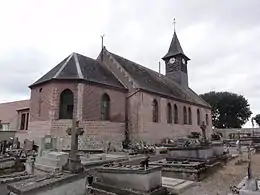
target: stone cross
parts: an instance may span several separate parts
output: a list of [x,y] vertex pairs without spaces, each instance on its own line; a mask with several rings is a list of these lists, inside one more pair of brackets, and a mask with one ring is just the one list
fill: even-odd
[[258,185],[257,179],[253,178],[252,172],[251,161],[252,161],[251,157],[250,144],[248,147],[248,166],[247,171],[248,177],[246,183],[246,188],[251,191],[257,191],[259,190]]
[[204,121],[203,121],[201,126],[200,127],[202,131],[202,136],[205,143],[207,139],[206,132],[206,126]]
[[71,136],[71,149],[69,155],[67,166],[66,168],[70,171],[73,172],[78,172],[82,170],[81,163],[78,153],[78,136],[83,134],[84,132],[83,128],[79,128],[79,121],[75,121],[75,119],[73,119],[72,122],[72,128],[68,128],[66,132]]
[[250,146],[248,146],[248,179],[252,179],[252,174],[251,161],[251,155]]

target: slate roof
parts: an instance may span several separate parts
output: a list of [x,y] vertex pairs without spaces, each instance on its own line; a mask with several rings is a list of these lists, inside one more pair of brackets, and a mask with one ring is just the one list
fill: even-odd
[[110,52],[109,52],[116,61],[125,69],[138,85],[139,88],[142,89],[170,97],[181,99],[189,102],[201,105],[208,107],[210,107],[210,105],[206,102],[190,88],[185,88],[181,87],[178,83],[164,75],[158,73],[141,65],[136,63],[117,55]]
[[176,33],[175,31],[169,48],[169,49],[167,53],[162,59],[166,59],[166,58],[178,55],[182,55],[186,57],[189,61],[189,59],[184,53],[178,38]]
[[31,87],[52,80],[62,80],[67,79],[80,80],[84,80],[107,85],[119,88],[124,88],[124,87],[120,82],[106,67],[102,65],[97,61],[91,58],[82,55],[77,53],[72,53],[71,55],[67,57],[61,62],[52,69],[38,80],[29,87]]
[[17,111],[23,109],[29,109],[30,107],[30,100],[22,100],[20,101],[8,102],[4,103],[0,103],[0,119],[2,123],[9,123],[13,121],[13,120],[17,120]]

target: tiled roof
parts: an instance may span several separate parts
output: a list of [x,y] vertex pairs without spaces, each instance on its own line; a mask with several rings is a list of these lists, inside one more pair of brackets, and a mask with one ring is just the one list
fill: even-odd
[[181,55],[185,56],[189,61],[189,59],[184,53],[178,38],[176,33],[175,31],[169,48],[169,49],[167,53],[162,59],[167,59],[165,58],[171,57],[177,55]]
[[190,102],[208,107],[210,107],[211,106],[207,103],[198,95],[191,89],[189,88],[185,88],[181,87],[178,83],[164,75],[158,73],[141,65],[136,63],[117,55],[110,52],[109,52],[112,56],[128,73],[134,80],[138,85],[138,88],[146,90],[152,92],[157,93],[171,97],[176,98]]
[[17,110],[26,109],[30,108],[30,100],[20,100],[22,101],[17,101],[4,103],[0,103],[0,119],[2,122],[3,123],[10,123],[12,121],[17,119]]
[[46,74],[30,86],[30,87],[49,81],[54,79],[57,80],[71,79],[84,80],[103,84],[119,88],[124,88],[122,84],[120,82],[106,67],[102,65],[97,61],[91,58],[82,55],[77,53],[72,53],[71,55],[66,58]]

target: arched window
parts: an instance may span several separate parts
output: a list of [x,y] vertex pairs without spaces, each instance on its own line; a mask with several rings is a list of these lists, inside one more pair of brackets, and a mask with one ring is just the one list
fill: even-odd
[[183,123],[186,124],[187,124],[187,110],[185,106],[183,108]]
[[158,122],[159,120],[159,113],[158,104],[157,100],[153,100],[152,106],[153,108],[152,112],[153,118],[153,122]]
[[172,107],[170,103],[168,103],[167,106],[167,123],[172,123]]
[[174,104],[174,123],[177,124],[178,124],[178,108],[176,104]]
[[192,114],[190,106],[188,109],[188,115],[189,121],[189,125],[192,125]]
[[101,120],[109,120],[110,118],[110,99],[108,95],[106,94],[105,93],[102,97],[101,104]]
[[198,110],[197,108],[197,125],[201,125],[200,112],[199,108]]
[[73,113],[74,101],[73,92],[69,89],[65,89],[60,95],[60,100],[59,117],[61,119],[72,119],[73,117]]
[[209,121],[208,114],[206,114],[206,125],[208,126],[209,125]]

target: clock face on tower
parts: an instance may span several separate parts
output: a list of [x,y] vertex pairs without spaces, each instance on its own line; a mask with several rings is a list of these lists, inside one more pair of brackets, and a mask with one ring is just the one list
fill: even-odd
[[182,60],[183,65],[184,64],[186,64],[186,62],[184,58]]
[[172,64],[177,60],[173,57],[174,58],[170,58],[169,63]]

